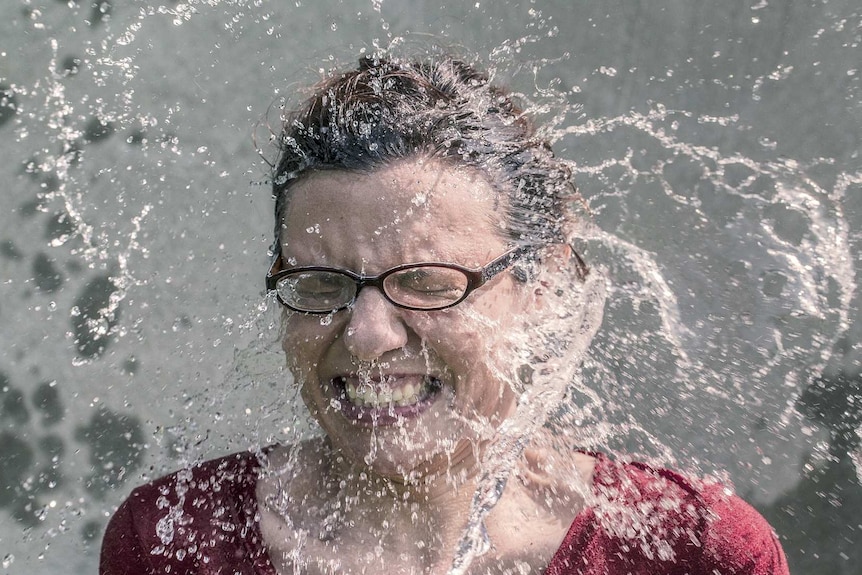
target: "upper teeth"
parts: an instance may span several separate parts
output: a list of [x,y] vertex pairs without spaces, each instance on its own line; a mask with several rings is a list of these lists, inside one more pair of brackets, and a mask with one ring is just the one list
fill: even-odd
[[423,386],[409,383],[394,389],[383,387],[376,391],[368,384],[361,384],[357,387],[354,383],[348,382],[345,387],[348,399],[355,405],[359,407],[370,407],[377,408],[383,406],[408,406],[418,403]]

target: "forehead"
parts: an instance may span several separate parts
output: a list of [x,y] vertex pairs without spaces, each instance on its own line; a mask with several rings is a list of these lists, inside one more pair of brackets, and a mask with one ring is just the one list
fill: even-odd
[[[475,170],[456,167],[434,160],[411,160],[397,163],[369,172],[323,171],[312,174],[293,186],[283,219],[283,248],[286,254],[332,259],[338,250],[351,254],[409,257],[413,254],[438,257],[476,254],[478,260],[504,245],[501,232],[503,212],[497,193],[482,174]],[[310,249],[319,253],[307,254]]]

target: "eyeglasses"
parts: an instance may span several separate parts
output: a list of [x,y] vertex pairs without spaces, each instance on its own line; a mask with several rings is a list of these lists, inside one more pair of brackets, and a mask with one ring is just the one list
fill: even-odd
[[366,286],[377,287],[389,302],[400,308],[426,311],[446,309],[460,303],[472,292],[509,267],[527,252],[527,247],[515,247],[479,269],[471,269],[457,264],[429,262],[406,264],[394,267],[376,276],[365,276],[346,270],[321,266],[304,266],[280,271],[283,256],[279,253],[266,277],[267,291],[274,291],[280,303],[295,311],[316,314],[331,313],[348,307],[353,304],[360,290]]

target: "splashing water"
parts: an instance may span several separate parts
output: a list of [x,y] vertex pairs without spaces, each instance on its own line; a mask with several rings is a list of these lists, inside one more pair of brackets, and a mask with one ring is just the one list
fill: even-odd
[[[568,159],[593,217],[574,240],[607,288],[603,325],[579,373],[578,327],[584,318],[565,316],[576,294],[558,294],[558,317],[513,344],[522,359],[541,349],[547,356],[527,387],[503,357],[498,371],[523,393],[517,416],[504,425],[488,453],[468,524],[449,572],[463,573],[488,545],[482,522],[503,492],[513,464],[544,422],[579,448],[609,451],[698,473],[726,474],[754,501],[767,506],[804,482],[800,460],[812,469],[830,466],[828,420],[808,421],[798,408],[810,383],[829,371],[859,371],[858,287],[861,172],[854,149],[859,77],[839,46],[857,43],[859,16],[836,0],[814,15],[798,2],[793,46],[774,47],[762,29],[778,25],[778,8],[763,1],[735,21],[721,5],[693,14],[668,1],[644,15],[625,5],[572,7],[570,3],[413,3],[358,0],[342,7],[245,0],[212,0],[148,5],[19,2],[0,32],[0,140],[4,150],[3,181],[11,183],[0,235],[3,277],[0,321],[6,349],[0,360],[1,433],[12,457],[0,513],[15,518],[0,535],[9,545],[2,566],[47,572],[83,546],[76,572],[92,572],[104,517],[134,484],[220,453],[318,435],[303,408],[278,346],[280,320],[271,299],[260,303],[271,221],[266,172],[250,142],[253,127],[272,100],[292,95],[293,85],[367,52],[405,50],[427,34],[480,56],[495,79],[513,84],[559,155]],[[684,38],[688,22],[654,20],[664,9],[710,22],[698,42]],[[83,478],[68,454],[80,450],[90,456],[92,475]],[[833,85],[835,91],[804,97],[809,85]],[[859,451],[843,454],[859,478]],[[601,292],[597,283],[581,294],[588,299]]]

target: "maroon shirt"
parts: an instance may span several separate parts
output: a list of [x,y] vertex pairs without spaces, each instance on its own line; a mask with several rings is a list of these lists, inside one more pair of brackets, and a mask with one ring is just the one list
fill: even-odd
[[[770,526],[753,508],[718,484],[690,480],[673,472],[636,463],[617,463],[599,454],[593,482],[594,501],[578,514],[546,570],[547,575],[789,575],[784,554]],[[255,490],[260,464],[256,455],[246,452],[199,464],[135,489],[111,519],[102,544],[100,575],[276,575],[261,535]]]

